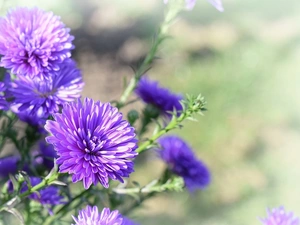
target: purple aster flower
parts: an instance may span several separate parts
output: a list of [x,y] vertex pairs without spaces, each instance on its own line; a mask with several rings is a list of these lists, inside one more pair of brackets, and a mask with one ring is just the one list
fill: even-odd
[[57,155],[55,150],[54,149],[53,145],[50,145],[43,141],[42,140],[39,144],[40,151],[43,159],[43,163],[46,167],[50,169],[53,168],[54,164],[54,159],[57,158]]
[[48,117],[45,117],[48,115],[43,115],[36,113],[37,114],[32,114],[32,110],[30,110],[34,107],[32,106],[27,110],[21,111],[18,109],[20,105],[14,104],[13,103],[10,107],[10,110],[16,114],[19,119],[20,120],[32,126],[32,127],[36,127],[39,133],[43,134],[47,134],[47,133],[44,128],[44,126]]
[[19,157],[15,156],[7,156],[9,157],[1,158],[0,161],[0,177],[8,177],[9,174],[14,174],[16,173],[18,169],[17,164],[19,161]]
[[272,211],[268,209],[267,212],[267,217],[263,219],[261,219],[262,224],[267,225],[300,225],[300,220],[297,216],[296,218],[292,212],[286,212],[283,206],[282,206],[278,208],[274,208]]
[[8,108],[8,104],[5,97],[5,93],[4,93],[6,90],[6,86],[4,82],[0,82],[0,110],[7,110]]
[[71,225],[119,225],[123,225],[123,220],[122,216],[119,212],[118,210],[110,211],[110,209],[108,208],[104,208],[100,214],[96,206],[90,207],[92,206],[88,206],[84,209],[79,211],[79,214],[77,218],[73,216],[72,216],[75,222],[76,223]]
[[18,109],[19,106],[17,105],[15,105],[11,107],[11,109],[18,117],[21,121],[25,122],[34,127],[37,127],[39,131],[39,133],[45,133],[45,131],[43,127],[45,124],[48,117],[45,117],[47,116],[37,114],[33,115],[32,114],[30,108],[29,110],[21,111],[21,113]]
[[160,110],[164,115],[166,115],[171,112],[175,109],[178,112],[182,110],[182,106],[179,101],[183,99],[181,95],[174,94],[170,92],[167,88],[160,87],[158,82],[154,81],[150,81],[147,77],[142,77],[139,82],[135,90],[135,92],[145,103],[150,104],[154,106]]
[[[9,173],[10,174],[14,175],[15,174],[20,170],[24,171],[28,173],[31,173],[30,167],[26,164],[21,167],[20,162],[20,156],[18,155],[14,155],[12,156],[8,156],[0,159],[0,177],[8,177]],[[36,162],[33,163],[36,165]]]
[[61,22],[59,17],[50,12],[46,12],[37,8],[26,8],[18,7],[9,11],[6,17],[0,19],[0,44],[1,66],[11,70],[13,74],[22,75],[26,75],[33,77],[39,74],[43,76],[44,72],[53,71],[58,71],[60,68],[60,63],[71,56],[70,51],[75,47],[71,44],[74,37],[69,34],[70,29],[65,27],[65,25]]
[[82,80],[82,76],[80,70],[77,69],[75,62],[70,59],[61,64],[61,68],[58,72],[53,71],[49,73],[48,79],[44,79],[39,77],[22,76],[11,82],[9,90],[9,94],[14,97],[13,109],[17,108],[19,114],[25,114],[22,116],[35,118],[46,119],[51,113],[58,112],[61,106],[66,102],[70,102],[76,100],[80,95],[84,84]]
[[204,164],[204,163],[197,159],[194,154],[192,150],[185,141],[180,138],[176,136],[166,136],[159,139],[158,141],[161,147],[159,153],[161,157],[168,165],[171,171],[177,175],[183,177],[186,187],[192,192],[199,188],[202,189],[206,187],[210,182],[210,173],[208,169]]
[[[223,4],[222,6],[222,1],[220,0],[208,0],[208,2],[209,2],[218,10],[222,12],[224,11]],[[185,0],[186,8],[188,10],[192,10],[194,7],[196,3],[196,0]],[[167,4],[169,0],[164,0],[164,3]]]
[[50,170],[51,169],[53,168],[54,164],[54,159],[58,157],[57,156],[56,152],[53,147],[53,145],[50,145],[43,140],[41,141],[39,141],[38,145],[30,152],[31,160],[31,167],[29,168],[27,164],[24,165],[26,165],[25,169],[27,173],[32,174],[32,170],[36,170],[39,171],[39,169],[45,169],[45,167]]
[[112,106],[108,103],[94,102],[92,99],[86,98],[83,103],[81,101],[65,104],[61,113],[55,113],[53,116],[55,121],[48,120],[44,128],[53,135],[46,138],[47,142],[54,145],[54,149],[57,151],[58,157],[56,162],[60,165],[59,170],[63,173],[67,172],[74,175],[72,177],[73,183],[83,179],[84,188],[88,189],[92,183],[95,185],[99,182],[107,189],[109,178],[123,182],[122,177],[128,177],[133,170],[133,162],[129,159],[133,159],[138,154],[134,151],[137,147],[137,141],[135,137],[134,129],[127,121],[122,119],[122,114],[118,112],[117,108]]

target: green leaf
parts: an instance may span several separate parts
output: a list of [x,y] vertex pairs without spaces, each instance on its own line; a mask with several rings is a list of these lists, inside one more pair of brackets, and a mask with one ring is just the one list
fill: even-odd
[[56,180],[51,182],[50,181],[49,185],[53,185],[51,184],[56,185],[63,186],[67,186],[67,184],[61,181]]
[[24,219],[22,215],[17,209],[13,208],[8,208],[4,209],[4,210],[12,214],[17,218],[18,218],[21,224],[21,225],[25,225],[25,223]]

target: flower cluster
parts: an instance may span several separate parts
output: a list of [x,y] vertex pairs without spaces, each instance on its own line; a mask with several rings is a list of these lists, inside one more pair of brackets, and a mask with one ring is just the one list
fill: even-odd
[[[37,202],[40,208],[48,208],[50,215],[55,206],[66,203],[63,196],[69,201],[66,205],[55,210],[57,218],[62,218],[74,205],[74,200],[98,200],[102,194],[107,195],[113,208],[119,208],[126,199],[118,195],[139,193],[151,196],[155,192],[159,192],[182,189],[184,181],[188,191],[205,188],[210,182],[210,172],[203,162],[198,159],[188,145],[177,136],[167,136],[157,139],[171,129],[167,126],[162,128],[145,142],[140,145],[149,150],[154,142],[160,143],[159,155],[168,165],[167,172],[171,171],[182,178],[166,173],[171,178],[179,179],[181,184],[169,183],[168,189],[157,181],[153,187],[144,192],[137,188],[122,186],[123,190],[118,193],[113,189],[108,190],[90,186],[99,184],[108,189],[112,179],[122,182],[134,171],[134,161],[140,150],[134,127],[123,118],[123,114],[115,107],[109,103],[104,103],[87,98],[81,99],[81,94],[84,84],[81,73],[76,64],[71,58],[72,42],[74,38],[67,27],[60,21],[60,17],[37,8],[26,8],[18,7],[9,11],[5,17],[0,17],[0,65],[6,71],[0,84],[0,110],[10,111],[2,114],[4,123],[0,138],[1,149],[7,139],[14,144],[19,154],[0,158],[0,178],[12,178],[3,189],[0,198],[0,208],[12,212],[23,220],[15,206],[21,202],[26,201],[26,207],[19,207],[24,213],[26,222],[34,222],[32,205],[28,203],[28,198]],[[120,100],[116,105],[120,108],[125,105],[128,96],[134,91],[139,98],[147,104],[141,122],[142,128],[138,135],[139,139],[147,131],[146,127],[160,116],[169,119],[173,114],[170,124],[175,128],[185,119],[185,115],[190,116],[181,95],[173,93],[166,88],[160,86],[158,82],[149,80],[138,72]],[[79,211],[78,217],[72,216],[76,225],[138,225],[134,221],[120,214],[118,210],[111,211],[108,207],[99,212],[97,206],[89,206]],[[68,176],[59,176],[59,172],[72,175],[72,183],[82,181],[84,189],[90,189],[75,194],[72,187],[63,189],[53,185],[63,185],[70,182]],[[156,40],[157,44],[138,71],[143,71],[143,67],[149,67],[154,58],[155,52],[162,40]],[[219,10],[223,9],[220,0],[208,0]],[[197,2],[194,0],[186,0],[186,9],[192,9]],[[134,123],[139,116],[138,111],[132,111],[130,122]],[[16,125],[18,119],[26,122],[27,126],[21,126],[21,131]],[[129,212],[135,205],[124,205]],[[195,108],[200,104],[196,101],[190,101]],[[96,191],[99,196],[93,196]],[[162,32],[158,37],[163,37]],[[180,117],[177,122],[176,116]]]
[[92,207],[88,205],[85,209],[79,211],[79,214],[77,218],[73,216],[72,216],[75,222],[76,223],[72,225],[125,225],[137,225],[136,223],[127,218],[122,216],[119,212],[118,210],[110,211],[110,209],[108,208],[104,208],[100,214],[99,211],[97,207],[95,206]]
[[134,129],[127,121],[122,119],[122,114],[118,112],[117,108],[112,106],[108,103],[95,102],[91,99],[87,98],[82,103],[79,99],[77,103],[65,104],[61,113],[54,114],[54,121],[47,120],[45,129],[53,135],[46,138],[47,142],[53,145],[58,155],[57,164],[61,164],[59,172],[73,174],[73,183],[83,179],[83,184],[86,189],[93,183],[95,185],[99,182],[107,189],[109,178],[123,182],[122,177],[128,177],[133,170],[133,162],[129,159],[133,159],[138,154],[134,151],[137,147],[137,141],[135,137]]
[[13,112],[17,114],[20,119],[32,125],[44,125],[47,118],[53,113],[58,112],[65,102],[71,102],[79,97],[83,87],[82,75],[76,66],[75,62],[70,59],[71,51],[74,47],[72,43],[74,37],[69,34],[70,29],[61,22],[59,17],[50,12],[46,12],[37,8],[27,8],[17,7],[9,12],[5,17],[0,18],[0,45],[1,65],[9,71],[5,82],[0,84],[0,92],[5,92],[6,100],[3,93],[0,96],[0,109],[7,109],[6,99],[10,100],[10,107]]
[[204,163],[197,159],[194,154],[192,150],[185,141],[180,138],[176,136],[166,136],[159,139],[159,143],[161,148],[158,149],[161,157],[167,164],[173,173],[177,174],[179,176],[183,177],[186,187],[192,192],[199,188],[202,189],[206,187],[210,182],[210,173],[208,169],[204,164]]

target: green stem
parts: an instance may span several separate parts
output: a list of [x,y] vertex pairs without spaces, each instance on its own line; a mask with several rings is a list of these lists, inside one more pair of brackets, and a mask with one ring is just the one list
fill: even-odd
[[182,103],[183,105],[183,110],[181,113],[179,117],[177,117],[177,112],[174,112],[171,120],[168,124],[168,125],[161,129],[157,132],[152,135],[147,141],[140,143],[138,148],[136,150],[137,153],[140,153],[152,147],[153,143],[160,137],[170,131],[176,128],[186,119],[192,119],[192,115],[195,113],[200,113],[205,110],[204,106],[206,103],[201,95],[196,96],[198,97],[188,96],[187,94],[187,99]]
[[2,210],[9,209],[10,209],[14,207],[21,202],[23,201],[21,200],[32,194],[48,186],[49,185],[51,185],[51,183],[57,180],[60,174],[56,172],[58,171],[56,169],[55,167],[40,183],[32,187],[28,187],[28,190],[16,196],[15,196],[2,204],[0,207],[0,213]]
[[29,189],[25,192],[19,195],[19,196],[21,199],[26,197],[46,187],[52,182],[58,179],[59,175],[60,174],[57,173],[53,174],[48,179],[47,177],[45,178],[38,184]]
[[138,153],[140,153],[146,150],[152,146],[152,145],[157,139],[171,130],[175,129],[181,122],[191,114],[188,110],[187,112],[183,112],[178,118],[175,116],[172,118],[168,125],[156,133],[146,141],[138,145],[140,146],[136,149],[137,154]]
[[164,20],[160,27],[158,31],[158,33],[150,50],[146,56],[142,63],[137,70],[134,77],[132,77],[129,83],[123,93],[117,105],[119,109],[125,106],[127,100],[133,91],[136,87],[140,79],[145,72],[150,68],[152,63],[155,58],[157,52],[160,45],[167,36],[168,29],[178,13],[181,9],[182,8],[169,8],[166,13],[164,19]]
[[52,224],[54,221],[59,219],[63,217],[66,213],[66,211],[64,210],[68,209],[69,206],[76,200],[82,197],[87,193],[88,193],[90,189],[88,189],[83,191],[82,192],[74,197],[67,203],[63,206],[55,213],[54,212],[54,216],[50,217],[49,216],[47,220],[46,220],[44,224],[47,225]]
[[[15,131],[12,129],[17,119],[17,118],[15,114],[10,111],[4,111],[0,110],[0,117],[4,117],[0,119],[2,119],[0,135],[0,149],[1,151],[7,141],[7,138],[11,140],[15,145],[18,150],[19,148],[19,143],[16,138],[17,134],[13,133]],[[2,125],[5,124],[6,124],[6,126]]]
[[154,186],[150,188],[144,187],[146,188],[134,188],[118,189],[114,189],[114,193],[115,192],[118,194],[125,195],[125,194],[142,193],[149,193],[158,192],[162,191],[162,188],[159,186]]
[[122,215],[127,215],[132,211],[141,205],[142,205],[143,202],[148,199],[154,196],[155,196],[156,193],[154,192],[150,193],[148,193],[140,198],[139,201],[136,201],[132,204],[125,210],[122,211]]
[[89,190],[89,189],[83,191],[82,192],[73,198],[66,204],[57,211],[56,214],[59,214],[69,207],[70,204],[74,201],[84,196]]

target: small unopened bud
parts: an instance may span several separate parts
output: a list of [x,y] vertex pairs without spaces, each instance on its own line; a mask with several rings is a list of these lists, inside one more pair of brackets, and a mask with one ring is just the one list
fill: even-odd
[[132,110],[128,112],[127,117],[128,121],[131,125],[132,126],[136,121],[139,117],[139,115],[137,111],[136,110]]

